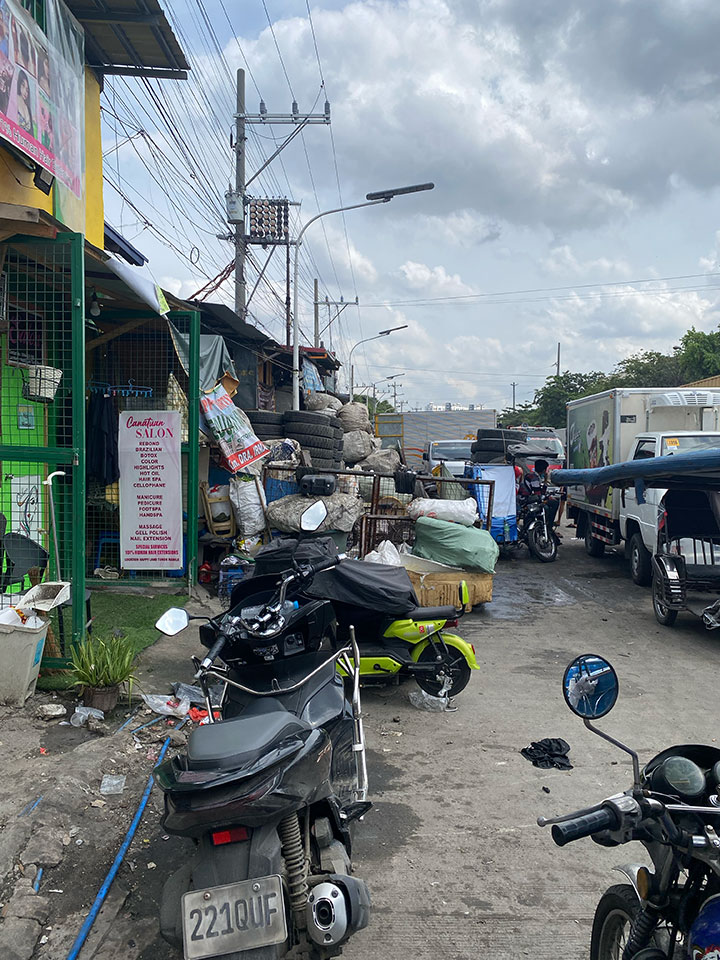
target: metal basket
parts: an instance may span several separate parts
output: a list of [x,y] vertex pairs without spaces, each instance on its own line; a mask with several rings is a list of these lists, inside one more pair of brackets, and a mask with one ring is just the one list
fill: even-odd
[[24,398],[35,402],[48,403],[53,403],[64,372],[60,369],[41,365],[28,366],[26,380],[24,380],[22,391]]

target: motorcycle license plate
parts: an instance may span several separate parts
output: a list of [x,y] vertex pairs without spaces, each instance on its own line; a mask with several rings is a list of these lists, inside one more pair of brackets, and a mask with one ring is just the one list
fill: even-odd
[[281,880],[279,876],[270,876],[188,892],[183,896],[182,905],[185,960],[196,960],[281,943],[287,939],[287,926]]

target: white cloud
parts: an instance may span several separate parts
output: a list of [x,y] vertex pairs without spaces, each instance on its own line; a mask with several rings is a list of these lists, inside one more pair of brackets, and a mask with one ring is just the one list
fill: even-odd
[[437,297],[448,296],[460,296],[469,295],[477,292],[473,287],[463,282],[458,274],[449,274],[442,265],[431,267],[425,264],[411,261],[407,261],[400,266],[399,271],[410,289],[419,292],[427,292],[429,296]]
[[570,245],[564,244],[552,248],[549,255],[541,261],[543,269],[553,274],[565,277],[603,278],[624,279],[631,276],[631,267],[626,261],[607,257],[602,257],[581,261],[577,259]]

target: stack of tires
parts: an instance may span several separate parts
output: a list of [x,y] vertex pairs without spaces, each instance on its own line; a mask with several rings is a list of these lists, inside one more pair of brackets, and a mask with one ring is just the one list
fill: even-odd
[[478,464],[503,463],[507,461],[507,448],[509,444],[524,443],[527,439],[526,434],[518,430],[484,428],[477,431],[477,439],[471,446],[471,462]]
[[248,411],[247,415],[258,439],[271,444],[285,437],[283,421],[283,414],[266,411]]
[[299,411],[288,411],[283,416],[283,435],[295,440],[300,444],[303,450],[310,454],[313,467],[328,469],[341,469],[343,448],[343,429],[341,423],[335,416],[319,412]]

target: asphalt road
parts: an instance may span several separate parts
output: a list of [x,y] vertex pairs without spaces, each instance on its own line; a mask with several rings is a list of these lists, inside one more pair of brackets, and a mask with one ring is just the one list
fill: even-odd
[[[611,866],[643,858],[642,846],[608,851],[585,839],[559,850],[535,818],[573,810],[629,787],[631,773],[627,756],[590,733],[567,709],[560,690],[564,666],[579,653],[599,653],[612,660],[620,677],[620,698],[603,727],[636,748],[644,762],[672,743],[713,740],[717,735],[717,671],[720,666],[720,634],[706,632],[700,622],[681,615],[674,629],[660,627],[653,618],[649,591],[631,584],[627,563],[619,554],[591,560],[567,528],[557,563],[542,566],[524,552],[498,566],[493,604],[461,620],[458,631],[475,645],[481,669],[457,700],[457,712],[440,714],[416,710],[407,699],[415,684],[364,691],[372,810],[358,827],[354,855],[357,873],[370,884],[374,905],[371,925],[344,948],[346,960],[457,960],[481,957],[502,960],[531,956],[537,960],[587,960],[594,905],[606,887],[621,880]],[[108,938],[92,955],[100,960],[122,956],[128,960],[177,960],[157,934],[157,898],[164,874],[182,853],[181,841],[163,840],[156,797],[144,821],[142,856],[158,864],[138,885],[128,876],[130,892],[110,926]],[[563,737],[571,746],[572,772],[537,770],[519,754],[524,745],[544,737]],[[167,649],[159,645],[147,654],[157,677],[168,667]],[[187,653],[187,640],[172,659]]]

